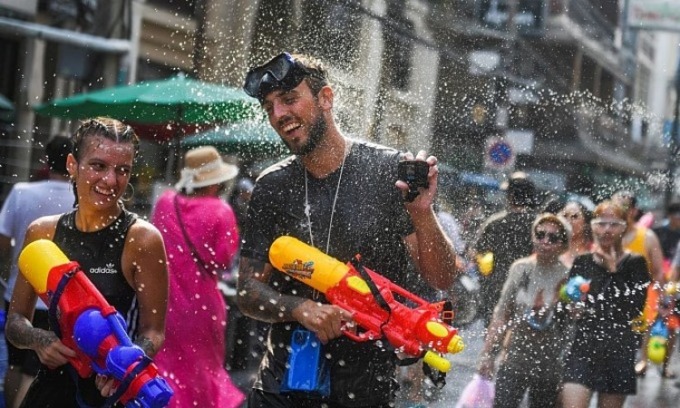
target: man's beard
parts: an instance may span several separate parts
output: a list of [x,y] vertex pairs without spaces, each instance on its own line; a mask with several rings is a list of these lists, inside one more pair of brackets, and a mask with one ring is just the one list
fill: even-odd
[[317,112],[316,118],[309,128],[308,133],[308,139],[306,143],[297,148],[289,143],[284,141],[291,152],[292,153],[299,156],[304,156],[314,151],[325,137],[327,129],[327,125],[322,114]]

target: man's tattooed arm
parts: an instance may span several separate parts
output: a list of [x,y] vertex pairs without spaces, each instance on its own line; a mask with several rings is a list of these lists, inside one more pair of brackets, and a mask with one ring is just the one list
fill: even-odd
[[283,295],[269,285],[269,280],[273,271],[272,266],[261,261],[249,258],[241,258],[238,281],[237,302],[240,309],[243,313],[252,318],[270,323],[295,321],[292,311],[308,299],[287,295]]
[[53,332],[40,329],[34,328],[27,318],[18,313],[10,313],[8,317],[6,335],[7,339],[16,347],[22,349],[34,349],[38,346],[47,346],[58,338],[56,336]]
[[152,340],[146,337],[142,336],[138,336],[135,340],[135,344],[139,346],[144,351],[147,356],[154,356],[157,352],[159,350],[157,350],[155,345]]

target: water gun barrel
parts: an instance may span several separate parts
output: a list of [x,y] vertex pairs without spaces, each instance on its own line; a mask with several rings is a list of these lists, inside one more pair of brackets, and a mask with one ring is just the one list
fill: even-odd
[[289,236],[283,236],[276,239],[271,246],[269,252],[270,262],[275,268],[323,293],[340,282],[349,270],[348,266],[317,249]]
[[47,240],[36,240],[25,247],[21,252],[18,258],[18,267],[24,276],[35,290],[37,294],[44,294],[47,290],[48,276],[53,267],[69,263],[69,260],[63,252],[51,241]]

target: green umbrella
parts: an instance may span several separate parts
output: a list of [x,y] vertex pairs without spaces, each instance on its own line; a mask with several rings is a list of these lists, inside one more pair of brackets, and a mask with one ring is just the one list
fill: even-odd
[[3,95],[0,93],[0,120],[5,121],[10,121],[14,116],[14,111],[15,109],[13,103]]
[[14,106],[12,102],[4,96],[5,95],[0,94],[0,111],[14,111]]
[[240,121],[256,115],[259,109],[257,100],[246,95],[241,89],[228,87],[195,80],[180,76],[164,80],[141,82],[133,85],[108,88],[45,103],[35,107],[37,114],[72,119],[81,119],[99,116],[108,116],[131,123],[147,125],[166,124],[172,123],[182,125],[200,125]]
[[246,161],[252,161],[257,158],[281,156],[289,152],[277,134],[268,123],[257,121],[247,121],[232,124],[184,138],[180,143],[181,148],[188,149],[209,145],[214,146],[223,154],[234,154]]

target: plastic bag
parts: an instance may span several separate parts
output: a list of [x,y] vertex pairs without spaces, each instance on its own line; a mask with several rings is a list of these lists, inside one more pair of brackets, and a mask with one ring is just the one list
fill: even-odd
[[493,381],[486,379],[478,374],[474,374],[472,380],[466,385],[455,407],[456,408],[492,408],[495,394],[495,385]]

